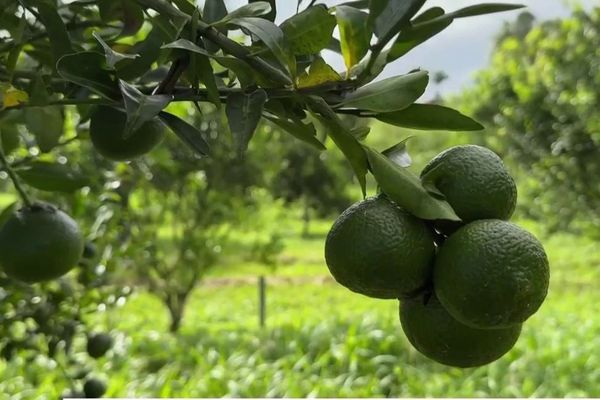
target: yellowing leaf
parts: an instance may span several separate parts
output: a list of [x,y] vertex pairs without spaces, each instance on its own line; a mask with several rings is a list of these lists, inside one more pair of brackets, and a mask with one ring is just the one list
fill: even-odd
[[308,73],[304,72],[298,79],[298,87],[302,88],[320,85],[325,83],[338,81],[342,80],[341,76],[329,65],[321,58],[319,57],[310,64]]
[[27,93],[23,91],[17,89],[12,86],[10,86],[3,91],[2,95],[3,103],[3,107],[5,108],[17,106],[21,104],[25,103],[30,99]]

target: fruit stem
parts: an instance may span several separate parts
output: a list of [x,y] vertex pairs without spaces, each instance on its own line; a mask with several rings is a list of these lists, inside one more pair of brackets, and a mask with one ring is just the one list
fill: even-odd
[[31,207],[33,203],[31,201],[29,197],[21,185],[20,181],[17,175],[8,163],[2,148],[2,140],[0,136],[0,163],[9,176],[14,186],[23,202],[27,207]]

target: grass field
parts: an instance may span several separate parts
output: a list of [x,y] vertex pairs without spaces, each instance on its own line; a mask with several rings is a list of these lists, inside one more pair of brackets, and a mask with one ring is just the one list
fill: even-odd
[[[177,336],[167,334],[167,314],[159,302],[148,293],[136,293],[122,308],[90,316],[98,325],[113,330],[117,338],[113,356],[96,362],[95,372],[109,381],[108,396],[214,397],[229,396],[357,396],[457,396],[461,397],[600,396],[600,320],[597,306],[600,302],[597,283],[600,276],[600,253],[593,241],[565,235],[544,239],[551,260],[552,280],[550,295],[539,313],[528,321],[515,348],[501,360],[481,368],[464,370],[446,367],[431,362],[410,347],[399,326],[397,302],[373,300],[351,293],[330,280],[322,260],[323,238],[329,223],[321,222],[314,225],[312,239],[289,237],[279,270],[275,274],[258,265],[233,263],[216,268],[194,294],[187,311],[181,333]],[[58,369],[42,357],[31,363],[18,360],[7,365],[0,363],[0,399],[56,398],[66,386]],[[269,273],[267,328],[258,328],[256,275]]]

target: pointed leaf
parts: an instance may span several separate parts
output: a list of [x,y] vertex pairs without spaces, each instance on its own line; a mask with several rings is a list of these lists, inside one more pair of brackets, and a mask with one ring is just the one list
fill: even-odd
[[37,144],[41,151],[45,153],[51,151],[59,142],[59,140],[63,133],[64,121],[64,117],[61,106],[45,106],[43,107],[33,107],[25,109],[25,120],[28,130],[35,136]]
[[29,185],[39,190],[55,192],[73,192],[89,184],[89,180],[80,172],[72,169],[65,165],[53,162],[37,161],[16,170],[18,176]]
[[54,3],[47,1],[38,1],[36,5],[39,15],[41,21],[44,25],[50,41],[53,55],[56,61],[62,56],[73,52],[69,35],[64,23],[61,18]]
[[260,120],[265,103],[267,100],[267,94],[263,89],[258,89],[253,92],[248,94],[242,93],[233,94],[228,96],[226,106],[226,112],[230,129],[233,136],[234,145],[238,154],[241,155],[245,152]]
[[361,88],[350,94],[343,100],[342,105],[348,107],[380,112],[390,112],[404,109],[415,102],[424,93],[429,79],[427,71],[416,71],[408,74],[390,78],[375,82]]
[[389,113],[377,114],[376,118],[381,121],[389,124],[413,129],[428,130],[461,131],[475,131],[485,129],[482,125],[470,118],[451,108],[433,104],[413,104],[405,109]]
[[239,18],[256,17],[261,16],[267,14],[271,12],[271,6],[269,2],[263,1],[259,1],[247,4],[235,10],[228,14],[218,21],[210,24],[216,27],[221,27],[225,26],[235,19]]
[[412,159],[409,154],[406,146],[407,142],[411,137],[408,137],[403,140],[395,145],[383,151],[382,154],[387,157],[393,162],[398,165],[402,167],[409,167],[412,163]]
[[316,130],[313,123],[306,124],[301,121],[292,122],[281,118],[277,118],[269,116],[265,116],[265,118],[278,126],[298,139],[310,145],[319,150],[325,150],[326,148],[316,137]]
[[425,189],[417,176],[407,169],[399,166],[380,153],[366,146],[364,146],[368,159],[370,169],[382,191],[392,200],[400,206],[419,218],[429,220],[436,220],[441,219],[445,220],[460,221],[460,219],[449,204],[444,200],[434,197]]
[[333,31],[336,25],[336,18],[328,12],[324,5],[316,5],[307,9],[300,13],[295,15],[283,22],[280,26],[288,42],[293,53],[297,55],[316,54],[327,46],[331,42]]
[[[272,22],[274,22],[276,18],[277,12],[276,0],[268,0],[268,4],[269,3],[271,7],[271,11],[268,13],[263,15],[262,18],[264,18]],[[249,3],[254,3],[260,1],[258,0],[249,0]]]
[[444,30],[453,22],[453,18],[436,18],[436,19],[411,26],[411,27],[404,30],[399,35],[388,53],[387,62],[391,62],[403,56],[413,49],[426,41]]
[[209,144],[204,140],[200,131],[185,121],[174,115],[163,111],[159,114],[159,118],[188,146],[199,155],[204,156],[208,155],[210,152]]
[[206,0],[203,11],[203,18],[206,22],[211,23],[220,20],[226,16],[228,12],[225,4],[223,0]]
[[350,132],[343,122],[339,117],[322,98],[316,96],[312,96],[307,98],[310,107],[319,114],[319,119],[336,145],[343,153],[351,165],[360,184],[363,196],[366,196],[366,175],[368,168],[368,162],[364,150],[356,138]]
[[375,17],[374,22],[374,31],[381,43],[386,43],[404,27],[410,23],[410,19],[418,12],[425,2],[425,0],[406,0],[398,1],[390,0],[371,0],[371,14]]
[[117,63],[126,59],[134,59],[141,56],[138,54],[124,54],[114,51],[101,37],[97,32],[93,32],[93,35],[102,47],[105,53],[106,63],[109,68],[113,70]]
[[111,99],[119,98],[119,90],[118,85],[113,75],[103,68],[105,62],[105,58],[102,54],[94,52],[82,52],[63,56],[57,63],[57,71],[61,77],[78,85],[85,87],[102,96]]
[[298,80],[298,87],[302,88],[314,86],[330,82],[334,82],[342,80],[341,76],[319,56],[318,58],[314,60],[309,68],[308,73],[303,73]]
[[125,130],[123,134],[124,139],[130,138],[131,134],[141,127],[145,123],[151,120],[155,117],[169,104],[173,97],[170,95],[145,95],[133,86],[122,80],[119,83],[127,115],[127,121]]
[[451,18],[461,18],[501,12],[510,11],[526,7],[524,5],[516,4],[488,3],[484,3],[466,7],[453,12],[448,15]]
[[272,52],[277,59],[286,70],[291,77],[295,77],[296,73],[296,61],[294,55],[290,49],[288,44],[281,29],[273,23],[267,20],[260,18],[249,17],[247,18],[238,18],[230,21],[231,24],[236,25],[248,31],[260,39]]
[[433,7],[424,11],[420,14],[416,16],[412,21],[411,19],[411,25],[415,25],[426,22],[435,18],[442,17],[445,13],[444,9],[440,7]]
[[349,70],[365,56],[369,49],[372,33],[367,14],[355,8],[347,6],[336,6],[336,19],[339,27],[340,35],[341,49],[347,69]]

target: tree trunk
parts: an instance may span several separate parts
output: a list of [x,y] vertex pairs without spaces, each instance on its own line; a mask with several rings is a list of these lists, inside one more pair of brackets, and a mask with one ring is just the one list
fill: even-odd
[[178,332],[181,326],[188,295],[190,293],[179,293],[177,294],[171,294],[167,295],[166,299],[166,303],[169,313],[170,319],[169,332],[175,334]]
[[182,316],[178,314],[175,314],[171,312],[170,314],[171,320],[170,318],[169,332],[173,334],[175,334],[179,331],[181,324]]

